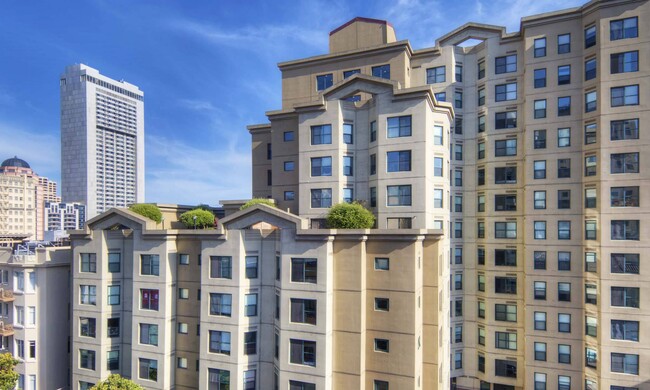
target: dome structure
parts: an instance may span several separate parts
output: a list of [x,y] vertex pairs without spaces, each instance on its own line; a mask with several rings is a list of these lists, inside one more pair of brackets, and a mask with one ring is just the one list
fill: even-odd
[[4,160],[0,166],[3,167],[13,167],[26,168],[31,169],[30,165],[25,161],[21,159],[16,156],[13,156],[15,157]]

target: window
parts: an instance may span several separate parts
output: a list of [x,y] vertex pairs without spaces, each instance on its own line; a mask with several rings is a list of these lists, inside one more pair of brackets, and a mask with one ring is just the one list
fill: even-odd
[[480,212],[484,212],[485,210],[485,195],[478,195],[477,200],[478,205],[477,206],[477,211]]
[[[585,158],[585,176],[587,177],[589,176],[593,176],[597,175],[597,157],[595,156],[588,156],[586,157]],[[596,206],[594,204],[594,206],[592,208]]]
[[610,191],[611,191],[611,207],[639,207],[639,186],[633,187],[612,187]]
[[629,52],[617,53],[611,54],[610,59],[610,70],[612,74],[632,72],[638,72],[638,51],[631,51]]
[[559,54],[565,54],[570,52],[570,34],[561,34],[563,35],[558,35],[557,39],[557,43],[558,47],[557,52]]
[[618,140],[639,139],[639,118],[634,118],[636,119],[631,119],[611,121],[610,126],[610,136],[611,140]]
[[560,313],[559,315],[558,313],[558,331],[561,332],[570,333],[571,331],[571,315],[569,314]]
[[[485,373],[485,358],[484,354],[479,353],[478,356],[478,371]],[[480,388],[483,389],[483,387]]]
[[623,173],[639,173],[639,152],[635,153],[629,153],[611,154],[611,164],[610,169],[612,174]]
[[585,94],[585,112],[591,112],[596,110],[597,108],[597,93],[596,91],[592,91]]
[[387,137],[389,138],[404,137],[411,136],[411,116],[391,117],[387,119]]
[[84,285],[80,285],[80,304],[96,305],[96,286]]
[[561,363],[566,364],[570,364],[571,362],[571,347],[572,346],[568,345],[559,344],[558,347],[558,362]]
[[353,124],[349,123],[344,123],[343,126],[343,143],[346,144],[353,144]]
[[291,298],[291,322],[298,323],[302,323],[307,324],[316,325],[317,309],[317,301],[309,299],[303,299]]
[[558,168],[557,166],[558,172],[558,178],[570,178],[571,174],[570,171],[571,173],[570,159],[559,159],[557,160]]
[[372,67],[372,76],[386,79],[390,79],[390,67],[389,63],[384,65],[376,66]]
[[311,176],[331,176],[332,172],[332,161],[331,157],[317,157],[315,158],[311,158]]
[[375,338],[374,341],[374,350],[377,352],[389,352],[389,340],[385,339],[381,339]]
[[517,172],[516,167],[496,167],[495,170],[495,184],[513,184],[517,182]]
[[638,17],[632,17],[630,18],[622,19],[610,21],[610,40],[618,40],[623,39],[634,38],[638,37]]
[[495,266],[517,266],[517,254],[516,249],[495,249]]
[[377,123],[376,121],[372,121],[370,124],[370,140],[371,142],[375,142],[377,137]]
[[597,272],[597,266],[596,253],[594,252],[586,252],[585,255],[585,271],[590,272]]
[[517,350],[517,333],[503,332],[495,332],[495,348],[500,349]]
[[479,61],[477,66],[478,68],[478,78],[479,80],[485,77],[486,70],[485,63],[484,61]]
[[344,188],[343,191],[343,201],[347,203],[352,203],[353,201],[353,195],[354,191],[353,188]]
[[462,351],[455,351],[454,354],[454,369],[461,369],[462,367]]
[[558,251],[558,270],[563,271],[567,271],[571,270],[571,252]]
[[152,345],[157,346],[158,344],[158,325],[152,324],[140,324],[140,344]]
[[[386,381],[378,380],[374,380],[374,385],[373,390],[388,390],[389,388],[389,383]],[[291,389],[289,390],[294,390],[292,389]]]
[[244,376],[243,374],[244,380],[244,385],[243,389],[246,390],[255,390],[256,388],[256,370],[248,370],[243,372]]
[[611,272],[616,273],[639,274],[639,254],[627,253],[611,253]]
[[463,119],[459,117],[458,116],[455,120],[454,127],[454,133],[459,135],[463,134]]
[[446,92],[437,92],[439,93],[434,93],[434,95],[435,99],[439,102],[445,102],[446,100]]
[[208,371],[208,383],[209,381],[208,390],[226,390],[230,389],[230,372],[226,370],[215,369],[209,368]]
[[376,165],[377,167],[376,160],[376,154],[371,154],[370,157],[370,175],[375,175],[376,173]]
[[462,264],[463,262],[463,252],[462,248],[454,248],[454,256],[455,264]]
[[535,342],[534,345],[534,352],[535,360],[540,361],[546,361],[547,351],[547,344],[545,343],[539,342]]
[[463,184],[463,178],[462,173],[464,173],[460,170],[455,170],[454,173],[454,185],[458,187],[461,187]]
[[517,68],[517,58],[516,54],[500,57],[496,57],[495,62],[495,74],[499,74],[512,72],[516,72]]
[[141,289],[141,309],[148,310],[159,310],[159,290],[155,289]]
[[141,358],[139,360],[139,379],[146,379],[154,381],[157,381],[158,373],[157,364],[157,360]]
[[534,88],[542,88],[546,87],[546,68],[542,68],[540,69],[535,69],[534,72]]
[[210,278],[217,278],[232,279],[232,258],[229,256],[210,256]]
[[534,149],[545,149],[546,147],[546,130],[534,130]]
[[595,208],[597,203],[597,194],[596,189],[586,189],[585,192],[585,208]]
[[118,318],[111,318],[107,319],[107,334],[109,338],[118,337],[120,336],[120,319]]
[[313,145],[328,144],[332,144],[331,135],[331,125],[323,125],[311,126],[311,144]]
[[486,96],[485,89],[486,88],[480,88],[478,91],[478,100],[477,104],[478,106],[482,106],[485,105]]
[[515,82],[513,83],[501,84],[495,86],[495,101],[499,102],[500,101],[508,101],[517,99],[517,83]]
[[[375,298],[375,310],[378,311],[389,311],[389,299],[387,298]],[[314,325],[315,323],[315,309],[314,311]]]
[[257,294],[246,294],[245,297],[245,316],[249,317],[256,316],[257,316]]
[[611,287],[611,306],[624,307],[639,308],[639,287]]
[[443,208],[443,190],[441,189],[434,189],[433,195],[434,201],[434,208]]
[[257,334],[256,330],[251,332],[245,332],[244,335],[244,355],[253,355],[257,354]]
[[478,248],[477,251],[477,263],[480,265],[484,265],[485,263],[485,249],[483,248]]
[[441,66],[439,67],[429,68],[426,72],[427,84],[442,83],[446,82],[446,77],[445,66]]
[[350,77],[356,74],[360,73],[360,69],[354,69],[352,70],[344,71],[343,74],[343,78],[345,79]]
[[546,330],[546,312],[534,312],[534,329],[537,330]]
[[289,142],[294,141],[294,131],[285,131],[283,134],[283,141],[285,142]]
[[485,290],[485,275],[483,274],[479,274],[477,277],[478,292],[479,291],[484,292]]
[[546,300],[546,282],[539,281],[535,281],[534,284],[534,299],[539,300]]
[[454,289],[457,290],[461,290],[463,289],[462,284],[463,286],[463,282],[462,279],[463,275],[458,273],[454,275]]
[[637,375],[639,374],[639,355],[631,354],[615,353],[611,353],[611,371],[616,372]]
[[313,258],[291,258],[291,282],[308,283],[317,283],[317,259]]
[[462,325],[458,325],[454,327],[454,342],[457,343],[461,343],[463,340],[462,333],[463,335],[463,329]]
[[455,157],[454,155],[455,160],[460,161],[462,161],[463,157],[463,145],[461,144],[456,144],[454,149],[455,151]]
[[517,222],[495,222],[495,238],[507,238],[511,239],[517,237]]
[[373,208],[377,206],[377,188],[375,187],[371,187],[370,190],[370,207],[374,207]]
[[500,321],[517,322],[517,305],[499,304],[495,304],[495,320]]
[[611,320],[611,339],[616,340],[639,341],[639,321],[617,320]]
[[535,251],[534,254],[534,269],[545,270],[546,268],[546,252],[544,251]]
[[178,254],[178,258],[180,266],[181,265],[189,265],[189,255],[187,254]]
[[477,237],[480,238],[485,238],[485,222],[477,222]]
[[545,179],[546,177],[546,161],[544,160],[537,160],[539,161],[534,161],[534,179]]
[[435,157],[434,158],[434,176],[439,177],[443,177],[443,167],[444,163],[443,162],[443,158]]
[[95,370],[95,351],[89,350],[81,349],[79,350],[80,354],[80,361],[79,359],[80,368],[83,368],[91,370]]
[[558,67],[558,85],[563,85],[570,84],[571,73],[571,69],[570,65],[564,65]]
[[321,91],[326,89],[333,85],[333,75],[331,74],[327,74],[323,75],[320,75],[316,76],[317,87],[317,91]]
[[597,62],[596,58],[595,58],[585,61],[585,81],[587,81],[596,78],[597,74]]
[[256,279],[258,276],[258,256],[246,256],[245,259],[245,274],[247,279]]
[[585,284],[585,303],[590,304],[597,304],[597,286],[592,284]]
[[[454,196],[454,212],[462,212],[462,196]],[[458,235],[456,238],[460,238]],[[457,222],[456,222],[457,224],[459,223]]]
[[272,158],[272,145],[271,143],[267,143],[267,160],[271,160]]
[[294,339],[290,339],[290,362],[294,364],[298,364],[312,366],[316,366],[316,342],[312,341],[300,340]]
[[512,294],[516,294],[517,286],[517,277],[495,277],[495,293]]
[[639,240],[639,220],[611,220],[611,240]]
[[411,151],[410,150],[406,151],[401,151],[387,152],[387,172],[411,171]]
[[230,317],[232,310],[232,294],[210,293],[210,315],[225,316]]
[[209,352],[214,353],[230,355],[231,351],[231,332],[215,331],[210,330],[209,333]]
[[463,96],[462,92],[458,91],[457,90],[454,94],[454,107],[458,109],[462,109],[463,103]]
[[506,140],[495,140],[495,157],[506,156],[515,156],[517,153],[517,139],[510,139]]
[[542,57],[546,56],[546,38],[540,38],[534,40],[534,56],[535,58]]
[[351,156],[343,156],[343,175],[346,176],[353,176],[354,167],[353,166],[353,157]]
[[629,86],[615,87],[611,88],[611,106],[614,107],[632,105],[639,105],[639,85],[631,85]]
[[558,221],[558,239],[561,240],[569,240],[571,237],[571,225],[570,221]]
[[375,258],[374,261],[374,269],[377,270],[385,270],[385,271],[389,270],[389,259],[387,258]]
[[479,142],[478,145],[477,149],[478,151],[478,159],[482,159],[485,158],[485,142]]
[[594,46],[596,43],[596,25],[592,25],[588,27],[584,30],[585,49]]
[[585,326],[586,326],[585,330],[585,334],[590,336],[597,337],[597,319],[594,317],[588,317],[587,315]]
[[571,300],[571,284],[569,283],[559,282],[558,285],[558,301],[570,302]]
[[295,167],[294,161],[285,161],[283,165],[284,172],[285,171],[294,171]]
[[558,116],[569,116],[571,113],[571,98],[569,97],[559,97],[558,100]]
[[486,115],[480,115],[478,118],[477,122],[478,124],[477,132],[480,133],[485,132],[486,121],[485,116]]
[[462,82],[462,65],[455,65],[455,81],[458,82]]
[[107,293],[108,291],[107,300],[108,305],[119,305],[120,303],[120,285],[111,285],[113,286],[108,286]]
[[332,190],[328,188],[329,189],[311,189],[311,208],[327,208],[331,207],[332,203]]
[[178,322],[178,326],[177,330],[179,334],[188,334],[188,325],[189,324],[180,322],[179,324]]
[[534,119],[537,119],[546,118],[546,108],[547,104],[546,99],[542,99],[540,100],[535,100],[534,103]]
[[571,191],[569,190],[558,190],[558,209],[570,209],[571,195]]
[[[478,317],[481,318],[485,318],[485,306],[486,306],[484,301],[478,301]],[[479,329],[479,336],[480,334],[480,330],[482,329]],[[484,344],[484,339],[483,342]],[[483,343],[482,345],[484,345]]]
[[585,125],[585,145],[597,143],[597,125],[594,123],[592,124]]
[[80,336],[89,337],[95,338],[96,334],[96,320],[95,318],[91,318],[81,317],[80,320]]
[[411,185],[398,185],[396,186],[387,186],[387,206],[411,206]]
[[82,253],[80,254],[81,262],[81,268],[80,272],[96,273],[96,254],[94,253]]
[[495,359],[494,364],[495,362],[495,375],[498,376],[508,377],[515,378],[517,377],[517,361]]

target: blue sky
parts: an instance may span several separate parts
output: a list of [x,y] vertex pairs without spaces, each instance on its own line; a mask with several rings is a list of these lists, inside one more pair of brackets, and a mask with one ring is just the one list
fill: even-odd
[[146,202],[218,205],[219,200],[248,198],[251,190],[250,138],[245,125],[267,122],[263,112],[281,108],[281,76],[276,63],[326,53],[328,49],[328,32],[356,16],[389,20],[395,28],[398,39],[409,39],[415,49],[433,46],[436,38],[469,21],[506,26],[509,32],[519,30],[520,17],[581,5],[584,0],[459,0],[291,1],[129,0],[3,1],[0,8],[0,160],[16,155],[28,161],[37,173],[60,181],[59,77],[67,64],[86,63],[111,78],[127,80],[145,92],[146,172]]

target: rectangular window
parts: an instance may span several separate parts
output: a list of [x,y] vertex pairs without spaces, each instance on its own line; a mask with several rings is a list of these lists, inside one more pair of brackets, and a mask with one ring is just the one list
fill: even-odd
[[639,258],[639,254],[627,253],[611,253],[611,272],[616,273],[639,274],[640,267]]
[[326,89],[332,86],[333,84],[333,74],[327,74],[323,75],[320,75],[316,76],[317,90],[317,91],[321,91]]
[[546,252],[544,251],[535,251],[534,254],[534,269],[539,270],[545,270],[546,268]]
[[157,346],[158,344],[158,325],[152,324],[140,324],[140,344],[152,345]]
[[[389,382],[380,380],[374,380],[373,384],[374,384],[373,390],[389,390]],[[294,390],[292,387],[290,390]],[[294,389],[297,390],[302,390],[300,389]],[[312,389],[310,390],[316,390],[314,389],[316,388]]]
[[517,171],[516,167],[496,167],[495,170],[495,184],[513,184],[517,182]]
[[585,208],[596,208],[597,202],[597,193],[596,189],[586,189],[585,192]]
[[597,304],[597,286],[592,284],[585,284],[585,303],[590,304]]
[[485,290],[485,275],[483,274],[479,274],[477,278],[477,285],[478,291],[484,292]]
[[484,265],[485,263],[485,249],[483,248],[478,248],[477,251],[477,263],[480,265]]
[[[454,212],[461,212],[463,211],[462,202],[462,196],[454,196]],[[456,237],[459,238],[461,237]]]
[[539,100],[535,100],[534,103],[534,119],[539,119],[546,118],[546,113],[547,103],[546,99],[541,99]]
[[499,102],[500,101],[509,101],[517,99],[517,84],[515,81],[514,83],[500,84],[495,86],[495,101]]
[[294,131],[285,131],[283,134],[283,141],[285,142],[289,142],[294,141]]
[[589,60],[585,61],[585,81],[587,81],[596,78],[597,74],[597,60],[594,58]]
[[571,331],[571,315],[569,314],[560,313],[559,315],[558,313],[558,330],[559,332],[570,333]]
[[411,185],[398,185],[396,186],[387,186],[387,206],[410,206],[412,201],[411,198]]
[[572,346],[568,345],[559,344],[558,347],[558,362],[564,364],[570,364],[571,362],[571,347]]
[[495,74],[500,74],[504,73],[517,72],[517,58],[516,54],[511,55],[500,57],[496,57],[495,62]]
[[290,171],[294,171],[295,167],[294,161],[285,161],[284,164],[283,169],[288,172]]
[[585,271],[588,272],[597,272],[597,264],[596,253],[594,252],[586,252],[585,255]]
[[495,320],[500,321],[517,322],[517,305],[499,304],[495,304]]
[[317,311],[317,301],[310,299],[303,299],[291,298],[291,322],[298,323],[302,323],[307,324],[316,325]]
[[596,110],[597,108],[597,93],[596,91],[592,91],[585,94],[585,112],[591,112]]
[[257,354],[257,334],[256,330],[251,332],[245,332],[244,335],[244,350],[243,348],[244,355],[253,355]]
[[546,38],[539,38],[534,40],[534,57],[537,58],[546,56]]
[[477,198],[477,211],[480,212],[484,212],[485,210],[485,195],[478,195]]
[[477,172],[477,183],[480,187],[480,185],[485,185],[485,169],[478,169]]
[[86,285],[80,285],[80,304],[96,305],[96,286]]
[[508,156],[515,156],[517,153],[517,139],[510,139],[506,140],[495,140],[495,157]]
[[586,328],[585,330],[585,334],[593,337],[597,337],[597,320],[595,317],[591,317],[587,316],[585,324]]
[[495,332],[495,348],[500,349],[517,350],[517,333],[503,332]]
[[633,187],[612,187],[610,191],[611,195],[611,207],[639,207],[639,189],[638,185]]
[[443,208],[443,190],[441,189],[434,189],[433,194],[434,204],[434,208]]
[[571,222],[569,221],[558,221],[558,239],[561,240],[569,240],[571,237]]
[[317,259],[313,258],[291,258],[291,281],[301,283],[317,283]]
[[107,351],[107,370],[119,370],[119,365],[120,359],[119,354],[119,350],[114,350],[110,351]]
[[388,353],[389,351],[389,340],[385,339],[381,339],[375,338],[374,341],[374,350],[377,352],[384,352]]
[[295,364],[306,365],[316,367],[316,341],[310,341],[294,339],[290,339],[290,363]]
[[486,115],[483,115],[479,116],[477,121],[478,125],[477,132],[480,133],[485,132],[486,121],[485,116]]
[[485,238],[485,222],[477,222],[477,238]]
[[454,94],[454,107],[458,109],[462,109],[463,105],[463,96],[462,92],[458,91],[457,90]]
[[615,107],[631,105],[639,105],[639,85],[628,85],[630,86],[614,87],[611,88],[611,106]]
[[411,136],[411,116],[391,117],[387,119],[387,137],[389,138],[404,137]]
[[463,119],[459,117],[458,116],[455,120],[454,127],[454,133],[458,135],[462,135],[463,133]]
[[353,124],[349,123],[344,123],[343,126],[343,143],[346,144],[353,144]]
[[570,84],[571,69],[570,65],[564,65],[558,67],[558,85],[563,85]]
[[495,222],[495,238],[504,238],[513,239],[517,237],[517,222]]
[[639,139],[639,118],[631,119],[611,121],[610,126],[610,140],[618,140]]
[[546,177],[546,161],[544,160],[537,160],[539,161],[534,161],[534,179],[545,179]]
[[[485,329],[481,327],[479,327],[478,330],[478,344],[481,345],[485,345],[485,337],[486,339],[485,333]],[[479,301],[479,304],[484,302]],[[483,316],[482,318],[484,318]]]
[[96,273],[96,254],[94,253],[82,253],[80,254],[81,262],[80,272]]
[[313,145],[328,144],[332,144],[331,133],[331,125],[323,125],[311,126],[311,144]]
[[584,30],[585,49],[596,45],[596,27],[595,25],[591,25]]
[[434,176],[439,177],[443,177],[444,167],[443,168],[444,164],[443,158],[438,157],[434,157]]
[[515,249],[495,249],[495,266],[517,266],[517,253]]
[[559,251],[558,254],[558,270],[561,271],[567,271],[571,270],[571,252]]
[[435,145],[444,145],[443,140],[444,130],[442,126],[434,126],[433,138],[434,144]]
[[[485,302],[483,301],[478,301],[478,317],[481,318],[485,318]],[[480,333],[480,329],[479,327],[479,331]],[[484,339],[483,342],[484,344]]]
[[517,207],[517,195],[495,195],[495,211],[516,211]]
[[108,286],[107,293],[107,304],[110,305],[119,305],[120,303],[120,285],[110,285],[112,286]]
[[375,258],[374,261],[374,269],[377,270],[381,270],[388,271],[389,269],[389,259],[387,258]]
[[80,368],[88,369],[91,370],[95,370],[95,351],[89,350],[81,349],[79,350],[80,354],[79,359]]
[[638,51],[631,51],[629,52],[617,53],[611,54],[610,59],[610,68],[611,74],[625,73],[630,72],[638,72]]
[[327,208],[331,207],[332,203],[332,189],[311,189],[311,208]]
[[346,176],[353,176],[354,169],[353,162],[353,157],[351,156],[343,156],[343,175]]
[[611,220],[611,240],[639,240],[639,220]]
[[558,209],[570,209],[571,195],[571,191],[569,190],[558,190]]
[[561,34],[563,35],[558,35],[557,40],[557,53],[560,54],[565,54],[570,52],[570,34]]
[[218,369],[208,368],[208,390],[226,390],[230,389],[230,371]]
[[610,21],[610,40],[616,40],[634,38],[638,37],[638,17],[632,17],[628,18]]
[[460,170],[455,170],[454,173],[454,185],[457,187],[461,187],[463,184],[463,178],[462,173],[464,173]]
[[370,142],[375,142],[377,138],[377,123],[376,121],[372,121],[370,124]]
[[389,311],[389,299],[387,298],[375,298],[375,310],[380,311]]
[[343,72],[343,78],[345,79],[350,77],[356,74],[360,73],[360,69],[354,69],[352,70],[348,70]]
[[159,274],[160,263],[159,260],[159,255],[141,255],[141,261],[140,266],[141,275],[149,275],[158,276]]
[[148,310],[153,310],[157,311],[159,308],[159,290],[155,289],[140,289],[141,305],[141,309]]
[[546,68],[542,68],[540,69],[535,69],[534,72],[534,88],[542,88],[546,87]]
[[482,106],[485,105],[486,96],[485,89],[486,88],[480,88],[478,91],[478,100],[477,104],[478,106]]
[[538,361],[546,361],[547,348],[547,344],[545,343],[539,342],[535,342],[534,345],[534,359]]
[[332,161],[331,157],[316,157],[311,159],[311,176],[315,177],[316,176],[332,176]]
[[584,139],[585,145],[592,144],[593,144],[597,142],[597,125],[594,123],[595,124],[591,124],[585,125],[585,137]]
[[354,192],[353,188],[344,188],[343,191],[343,201],[347,203],[352,203],[354,198]]
[[371,72],[372,70],[372,76],[386,79],[390,79],[390,67],[389,63],[384,65],[376,66],[372,67]]
[[377,207],[377,188],[375,187],[371,187],[370,190],[370,207]]
[[411,171],[411,150],[401,151],[387,152],[387,172]]
[[210,293],[210,315],[226,316],[230,318],[232,310],[232,294]]
[[570,96],[568,97],[558,97],[558,116],[567,116],[571,115],[571,98]]
[[546,282],[539,281],[535,281],[534,284],[534,299],[537,300],[546,300]]
[[119,337],[120,335],[120,319],[118,318],[111,318],[107,319],[107,334],[109,338]]
[[597,156],[589,156],[585,157],[585,175],[586,177],[591,176],[596,176],[597,174]]
[[558,167],[557,165],[558,173],[558,178],[570,178],[571,174],[571,172],[570,159],[558,159],[557,161]]
[[485,63],[484,61],[480,61],[477,66],[478,68],[478,72],[477,70],[479,80],[485,77],[486,70]]
[[639,321],[617,320],[611,320],[611,340],[622,340],[638,342],[639,340]]
[[455,81],[458,82],[462,82],[462,65],[455,65]]
[[635,153],[627,153],[611,154],[611,163],[610,170],[612,174],[623,173],[639,173],[639,152]]
[[438,67],[430,68],[426,70],[426,79],[427,84],[442,83],[446,82],[446,75],[445,66],[440,66]]
[[455,154],[454,156],[455,160],[460,161],[462,161],[463,157],[463,145],[461,144],[456,144],[454,150],[455,150]]
[[252,317],[257,316],[257,298],[258,298],[257,294],[246,294],[245,297],[245,303],[244,312],[246,317]]
[[517,294],[517,277],[495,277],[495,293],[512,294]]
[[614,372],[630,374],[637,375],[639,374],[639,355],[633,354],[611,353],[611,371]]
[[494,364],[495,362],[495,375],[498,376],[516,378],[517,376],[517,361],[495,359]]
[[445,102],[446,100],[446,92],[439,92],[434,94],[435,99],[439,102]]
[[477,149],[478,151],[478,159],[482,159],[485,158],[485,142],[479,142],[478,145]]
[[232,279],[232,258],[229,256],[210,256],[210,278],[217,278]]
[[534,312],[534,329],[537,330],[543,330],[545,331],[547,329],[546,324],[546,312]]
[[546,130],[534,130],[534,149],[545,149],[546,147]]
[[620,307],[624,307],[639,308],[639,302],[640,298],[639,291],[640,289],[637,287],[611,287],[611,306]]
[[565,283],[562,282],[558,283],[558,301],[569,302],[571,301],[571,284],[569,283]]
[[139,378],[148,380],[157,381],[158,375],[157,360],[141,358],[139,360]]

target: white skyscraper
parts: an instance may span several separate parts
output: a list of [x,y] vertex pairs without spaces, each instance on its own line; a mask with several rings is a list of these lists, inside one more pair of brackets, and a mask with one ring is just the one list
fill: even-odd
[[100,74],[97,70],[82,64],[67,66],[60,80],[61,96],[61,163],[62,197],[64,202],[81,202],[87,205],[87,219],[113,207],[125,207],[131,204],[144,201],[144,113],[143,92],[136,86],[123,81],[116,81]]

